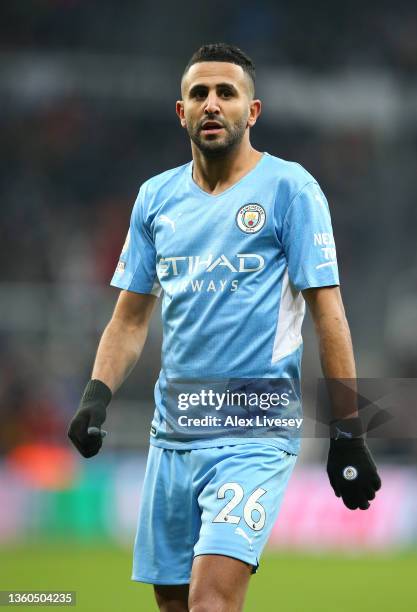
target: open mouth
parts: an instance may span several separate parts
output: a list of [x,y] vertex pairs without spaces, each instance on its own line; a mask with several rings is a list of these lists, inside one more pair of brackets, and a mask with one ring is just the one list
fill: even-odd
[[201,130],[204,134],[212,134],[217,133],[224,129],[222,125],[218,122],[214,121],[207,121],[202,125]]

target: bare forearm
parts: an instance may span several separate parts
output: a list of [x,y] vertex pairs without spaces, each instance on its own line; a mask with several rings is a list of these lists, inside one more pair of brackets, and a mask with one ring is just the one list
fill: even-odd
[[327,381],[327,385],[330,396],[332,409],[334,419],[348,418],[357,416],[356,369],[350,332],[347,320],[343,313],[322,316],[316,325],[317,334],[319,339],[319,350],[323,374]]
[[116,318],[112,318],[104,331],[99,344],[91,378],[101,380],[111,389],[113,393],[118,389],[134,367],[142,351],[147,335],[147,325],[136,326],[138,325],[130,326]]
[[323,373],[326,378],[330,378],[351,379],[356,377],[356,369],[350,332],[347,320],[344,314],[331,314],[322,316],[316,325],[316,329],[319,340],[320,357]]

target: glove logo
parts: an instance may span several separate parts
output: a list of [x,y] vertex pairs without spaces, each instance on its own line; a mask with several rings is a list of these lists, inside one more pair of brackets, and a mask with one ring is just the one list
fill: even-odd
[[343,476],[346,480],[351,481],[356,479],[358,475],[358,472],[356,468],[352,466],[347,466],[343,471]]

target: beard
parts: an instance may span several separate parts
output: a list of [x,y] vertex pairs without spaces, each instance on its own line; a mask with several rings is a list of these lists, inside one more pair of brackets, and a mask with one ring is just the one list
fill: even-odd
[[[225,136],[217,137],[210,139],[210,137],[202,137],[201,132],[201,125],[188,126],[187,129],[189,136],[192,141],[203,154],[207,158],[212,159],[226,157],[242,140],[246,131],[247,119],[243,118],[231,125],[223,122],[222,125],[225,132]],[[211,117],[207,116],[203,121],[217,121],[216,117]]]

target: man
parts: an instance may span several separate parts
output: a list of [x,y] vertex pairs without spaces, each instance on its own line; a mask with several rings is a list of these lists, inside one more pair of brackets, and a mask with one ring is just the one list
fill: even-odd
[[[241,611],[251,573],[256,571],[262,551],[275,520],[298,452],[299,441],[286,426],[254,432],[254,428],[226,426],[220,415],[234,412],[233,402],[206,386],[229,385],[240,391],[264,381],[288,381],[287,399],[293,391],[295,400],[280,405],[281,414],[295,415],[301,402],[297,392],[302,348],[301,327],[307,300],[318,334],[323,373],[327,379],[356,379],[355,366],[349,330],[341,300],[335,251],[327,202],[315,179],[299,165],[253,149],[249,136],[261,112],[261,101],[255,98],[253,62],[239,49],[225,44],[204,45],[193,55],[181,79],[182,100],[176,103],[176,113],[191,139],[192,162],[149,179],[141,188],[132,213],[129,231],[112,284],[122,289],[113,316],[100,341],[92,375],[68,434],[84,457],[93,456],[101,448],[106,407],[139,358],[157,297],[163,289],[163,328],[162,368],[155,389],[156,410],[151,428],[150,447],[134,552],[133,579],[153,584],[159,608],[165,611]],[[327,469],[333,488],[349,508],[367,509],[381,483],[363,439],[354,396],[341,388],[332,389],[334,423]],[[219,418],[201,429],[199,419],[187,420],[192,413]],[[211,413],[212,397],[223,398]]]

